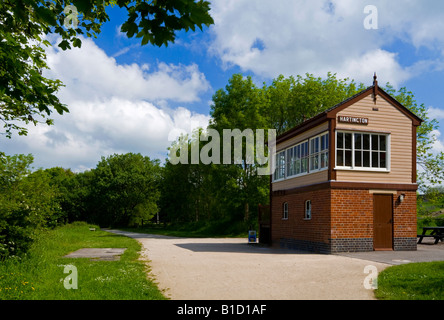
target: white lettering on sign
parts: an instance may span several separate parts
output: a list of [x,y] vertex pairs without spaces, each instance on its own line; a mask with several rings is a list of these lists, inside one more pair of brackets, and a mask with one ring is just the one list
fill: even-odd
[[361,124],[367,125],[369,121],[368,118],[355,117],[347,116],[339,116],[338,118],[338,122],[343,123]]

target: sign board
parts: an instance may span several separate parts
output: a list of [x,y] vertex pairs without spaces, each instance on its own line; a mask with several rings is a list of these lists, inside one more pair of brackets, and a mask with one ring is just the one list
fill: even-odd
[[256,231],[252,230],[250,230],[248,236],[248,242],[251,243],[256,243],[257,239],[256,238]]
[[369,121],[369,119],[367,118],[358,117],[348,116],[338,116],[338,122],[341,123],[359,124],[363,125],[367,125]]

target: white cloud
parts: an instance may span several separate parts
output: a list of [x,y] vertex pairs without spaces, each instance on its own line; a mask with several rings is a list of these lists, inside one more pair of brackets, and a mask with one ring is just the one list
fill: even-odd
[[55,46],[48,49],[47,61],[51,69],[45,76],[62,80],[68,89],[61,92],[67,100],[80,100],[89,101],[95,98],[117,96],[128,99],[135,100],[145,99],[150,101],[167,100],[182,102],[192,102],[199,101],[199,94],[209,90],[210,86],[204,75],[198,70],[198,66],[194,64],[188,66],[159,63],[156,70],[149,72],[138,64],[124,65],[117,64],[116,60],[109,56],[90,39],[82,38],[82,49],[76,48],[65,51],[60,50]]
[[430,133],[436,137],[436,139],[433,144],[432,147],[432,151],[437,154],[437,153],[444,152],[444,138],[439,130],[434,130]]
[[[436,140],[434,142],[432,147],[432,151],[435,153],[444,152],[444,136],[442,133],[443,130],[441,128],[438,130],[433,130],[431,133],[432,136],[435,136]],[[429,107],[427,111],[428,116],[430,119],[434,119],[438,121],[438,122],[442,122],[443,119],[444,121],[444,110],[433,107]]]
[[57,165],[71,168],[76,171],[81,171],[95,166],[102,156],[106,156],[116,153],[136,152],[164,161],[167,153],[167,149],[171,144],[171,139],[178,137],[174,133],[186,132],[190,133],[195,127],[207,127],[210,117],[199,114],[195,114],[184,108],[179,108],[170,113],[160,109],[148,102],[142,101],[134,102],[114,97],[108,100],[86,102],[82,101],[74,102],[70,105],[71,112],[60,116],[55,116],[55,126],[42,125],[29,127],[28,137],[15,137],[6,143],[6,151],[12,147],[34,154],[37,166],[48,167]]
[[[444,3],[434,1],[425,5],[421,0],[399,1],[374,0],[371,4],[378,8],[378,30],[367,30],[364,26],[364,19],[369,15],[364,13],[364,9],[370,2],[362,0],[283,0],[275,1],[257,0],[253,2],[246,0],[220,0],[211,2],[215,25],[211,28],[214,38],[210,51],[219,58],[225,67],[236,65],[245,71],[249,71],[267,78],[275,78],[278,74],[291,75],[310,73],[324,77],[328,71],[366,83],[371,82],[373,73],[377,72],[379,77],[384,83],[389,82],[396,86],[402,82],[421,72],[420,66],[427,65],[440,69],[444,59],[420,61],[411,66],[403,66],[397,53],[383,48],[396,39],[401,39],[419,48],[423,46],[437,50],[444,44],[444,20],[442,16]],[[258,41],[261,45],[255,46]]]
[[444,110],[437,108],[433,107],[429,107],[428,110],[428,114],[429,118],[434,119],[444,119]]
[[2,145],[2,150],[8,153],[34,153],[36,167],[64,166],[77,171],[95,167],[101,156],[107,156],[114,153],[139,152],[153,158],[166,159],[167,147],[172,144],[168,139],[171,134],[179,129],[189,132],[196,126],[207,127],[210,116],[193,113],[182,106],[176,109],[161,108],[157,105],[166,105],[167,101],[190,102],[199,101],[199,95],[210,88],[205,76],[201,73],[196,65],[178,65],[159,63],[155,69],[145,64],[119,65],[90,39],[83,39],[82,49],[75,48],[65,51],[50,48],[47,52],[48,65],[52,69],[44,76],[60,79],[67,86],[60,90],[58,95],[62,102],[67,104],[70,112],[63,115],[53,114],[54,126],[37,125],[29,127],[29,134],[25,137],[16,136]]
[[401,82],[409,78],[410,76],[410,72],[399,65],[396,61],[396,54],[379,49],[376,49],[365,54],[357,58],[352,58],[345,60],[343,64],[339,67],[338,77],[342,78],[351,77],[351,75],[359,75],[355,78],[365,83],[369,82],[370,76],[377,72],[378,78],[391,83],[392,85],[396,86]]

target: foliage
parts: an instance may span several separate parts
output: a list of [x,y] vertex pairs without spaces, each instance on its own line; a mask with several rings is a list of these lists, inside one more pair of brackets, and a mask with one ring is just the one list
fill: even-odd
[[95,177],[93,171],[87,171],[80,173],[76,173],[72,178],[65,180],[63,184],[66,188],[67,191],[64,195],[64,197],[61,202],[61,207],[67,216],[68,222],[81,221],[92,221],[93,214],[90,214],[93,210],[92,200],[95,194],[93,188],[93,182]]
[[69,222],[83,220],[109,226],[136,226],[149,221],[158,211],[158,201],[160,197],[160,189],[162,169],[158,160],[152,160],[139,154],[129,154],[113,155],[102,159],[94,170],[74,174],[71,170],[57,167],[44,170],[40,169],[32,172],[30,167],[33,161],[32,155],[0,156],[0,259],[11,257],[23,256],[28,250],[34,239],[34,234],[40,230],[50,229]]
[[390,267],[382,271],[378,276],[378,288],[375,292],[375,296],[379,299],[384,300],[444,300],[444,262],[434,262],[412,263]]
[[117,225],[124,226],[141,224],[142,220],[146,221],[152,218],[157,212],[157,202],[160,195],[159,190],[159,186],[161,175],[161,168],[158,160],[152,160],[139,154],[128,153],[120,155],[115,154],[101,160],[93,171],[94,178],[92,181],[92,193],[89,197],[91,207],[88,215],[89,219],[101,225]]
[[0,260],[8,257],[12,257],[20,255],[27,250],[31,241],[30,232],[32,223],[28,222],[30,212],[23,203],[25,196],[19,191],[21,179],[29,172],[29,167],[33,160],[32,155],[6,156],[4,155],[0,157],[0,252]]
[[56,196],[57,192],[55,187],[51,186],[50,182],[50,178],[44,171],[40,170],[30,173],[30,166],[33,161],[32,155],[16,155],[12,156],[4,156],[0,158],[0,203],[0,259],[22,256],[28,250],[33,238],[35,230],[45,228],[55,227],[63,218],[63,214],[57,201]]
[[[222,208],[214,192],[220,188],[217,166],[213,165],[206,165],[200,162],[196,163],[191,162],[193,144],[198,144],[198,151],[203,145],[198,136],[203,133],[201,128],[194,132],[193,137],[181,136],[181,142],[183,146],[180,152],[187,153],[187,163],[178,164],[174,164],[167,160],[162,174],[160,208],[162,213],[162,220],[172,222],[183,222],[207,220],[211,219],[216,220],[224,217],[225,204]],[[170,151],[178,149],[178,141],[171,146]]]
[[44,47],[51,45],[46,36],[50,34],[56,34],[62,39],[58,46],[64,50],[81,46],[80,36],[97,37],[103,24],[110,19],[105,9],[112,4],[128,11],[127,21],[123,23],[121,29],[130,38],[134,36],[141,39],[141,45],[151,44],[159,46],[174,42],[176,32],[183,30],[195,30],[196,25],[201,29],[214,23],[209,13],[210,8],[208,1],[182,0],[160,0],[156,1],[128,0],[111,0],[95,1],[73,0],[69,6],[67,2],[60,0],[47,1],[41,0],[2,0],[0,4],[0,61],[0,119],[4,125],[4,134],[10,138],[15,130],[21,135],[27,135],[26,127],[19,124],[40,123],[52,124],[52,120],[47,118],[54,110],[61,114],[69,110],[55,95],[62,85],[62,81],[45,78],[42,74],[43,69],[48,69]]
[[268,127],[276,129],[278,135],[298,125],[304,121],[326,110],[343,101],[364,89],[364,84],[356,84],[353,80],[345,79],[337,79],[335,74],[328,73],[326,78],[316,77],[311,74],[306,74],[304,78],[301,76],[285,78],[281,75],[272,81],[271,86],[264,85],[262,89],[267,98],[266,116],[268,117],[267,122]]
[[128,20],[121,26],[121,31],[126,33],[129,38],[135,36],[142,39],[141,42],[142,45],[149,43],[159,46],[166,45],[170,42],[174,42],[175,38],[175,32],[179,30],[194,31],[196,26],[202,30],[204,26],[208,26],[215,23],[208,13],[210,9],[208,1],[182,0],[142,1],[140,0],[132,1],[116,0],[117,6],[127,8],[128,12]]
[[[45,52],[42,45],[48,46],[49,42],[42,37],[41,16],[42,11],[35,1],[1,1],[0,6],[0,53],[0,120],[3,122],[6,136],[11,137],[13,130],[17,130],[20,135],[24,135],[28,132],[25,127],[20,127],[18,122],[31,123],[37,124],[49,116],[53,109],[61,114],[68,111],[65,105],[61,103],[55,94],[62,84],[59,80],[51,80],[42,76],[42,70],[47,68]],[[52,124],[51,119],[46,119],[46,124]]]
[[[84,222],[77,222],[56,228],[52,230],[40,231],[37,239],[32,245],[27,256],[20,261],[8,260],[0,264],[0,300],[159,300],[166,299],[153,282],[147,278],[145,261],[140,260],[141,244],[131,238],[114,234],[101,230],[95,225],[91,225]],[[90,259],[64,258],[65,254],[87,247],[104,248],[127,248],[118,261],[91,261]],[[69,275],[63,271],[66,265],[72,265],[76,267],[78,274],[78,289],[65,290],[63,279]],[[97,231],[91,232],[88,227],[95,227]]]

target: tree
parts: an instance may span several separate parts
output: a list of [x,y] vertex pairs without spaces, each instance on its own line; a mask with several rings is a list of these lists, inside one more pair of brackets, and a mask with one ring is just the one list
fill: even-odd
[[89,200],[92,201],[92,206],[94,210],[92,218],[98,223],[102,225],[115,225],[124,226],[141,224],[142,220],[146,221],[152,218],[157,212],[157,203],[160,196],[159,185],[161,177],[161,168],[158,160],[152,160],[139,154],[128,153],[120,155],[115,154],[101,160],[93,171],[94,177],[92,184],[92,193]]
[[62,85],[62,81],[45,78],[42,74],[42,69],[48,69],[44,47],[52,44],[44,37],[49,34],[58,34],[62,39],[58,46],[64,50],[74,47],[81,47],[80,34],[95,38],[100,32],[101,26],[110,19],[105,9],[112,4],[128,11],[127,21],[123,23],[121,29],[129,38],[134,37],[141,38],[141,45],[151,44],[159,46],[174,42],[176,32],[182,30],[194,30],[214,23],[209,13],[209,2],[201,0],[153,0],[149,1],[137,0],[104,0],[96,1],[74,0],[70,4],[62,0],[1,0],[0,5],[0,117],[5,132],[0,132],[10,138],[15,130],[20,135],[27,135],[27,129],[20,124],[32,123],[36,125],[43,122],[49,125],[53,123],[49,117],[54,110],[60,114],[70,111],[55,95]]
[[[267,113],[268,103],[266,92],[263,88],[258,88],[253,82],[251,77],[244,78],[241,74],[234,74],[227,85],[224,90],[222,89],[218,90],[213,96],[213,104],[211,107],[211,118],[210,128],[216,129],[222,137],[224,129],[238,129],[242,132],[252,129],[254,134],[255,129],[266,129],[270,128],[270,117]],[[226,174],[226,181],[225,194],[228,195],[227,203],[235,203],[237,208],[243,207],[243,219],[247,222],[250,218],[250,214],[252,207],[267,199],[256,195],[263,194],[263,189],[267,187],[269,180],[267,176],[259,176],[256,171],[257,167],[257,163],[247,158],[247,148],[253,148],[253,155],[256,150],[243,139],[242,146],[242,161],[238,164],[225,166]],[[234,159],[234,153],[231,158]]]
[[180,157],[182,152],[186,153],[187,162],[177,164],[167,159],[163,172],[160,205],[162,213],[161,217],[165,221],[176,223],[185,222],[209,221],[211,219],[218,219],[222,218],[220,207],[215,191],[218,187],[217,182],[217,170],[216,166],[203,164],[202,161],[196,164],[191,161],[193,147],[200,151],[204,143],[199,138],[203,133],[203,129],[199,128],[193,131],[192,136],[182,135],[178,141],[173,142],[169,150],[171,152],[177,152],[177,156]]
[[55,227],[60,222],[62,215],[61,209],[57,198],[57,191],[56,187],[50,184],[50,176],[41,169],[31,173],[30,168],[33,161],[32,155],[15,155],[11,156],[1,155],[0,161],[0,260],[7,257],[18,256],[25,254],[33,240],[36,230],[51,227]]
[[268,118],[268,125],[276,129],[278,135],[298,125],[304,121],[332,107],[357,93],[365,88],[363,84],[356,84],[353,80],[345,79],[337,79],[335,74],[328,73],[326,78],[316,77],[311,74],[306,74],[304,78],[301,76],[285,78],[281,75],[272,81],[271,86],[264,85],[263,89],[268,99],[266,111]]
[[0,260],[21,255],[27,251],[32,241],[32,230],[34,226],[29,220],[29,216],[30,212],[23,203],[26,198],[20,191],[20,184],[22,180],[29,172],[29,167],[33,161],[32,155],[22,155],[8,156],[2,153],[0,155]]
[[45,169],[44,172],[49,178],[49,183],[51,187],[55,189],[56,195],[56,201],[59,207],[58,210],[58,215],[53,213],[52,218],[53,220],[57,220],[60,224],[62,222],[64,223],[69,221],[71,222],[73,221],[68,213],[72,214],[72,207],[76,205],[70,200],[75,196],[75,191],[73,187],[74,181],[76,176],[70,169],[66,169],[59,167],[52,167],[54,168]]
[[94,171],[88,170],[83,172],[74,174],[74,176],[63,181],[63,186],[66,188],[67,192],[61,202],[61,207],[67,216],[68,222],[83,221],[94,222],[94,200],[95,194],[93,189],[94,187],[93,183],[95,178]]

